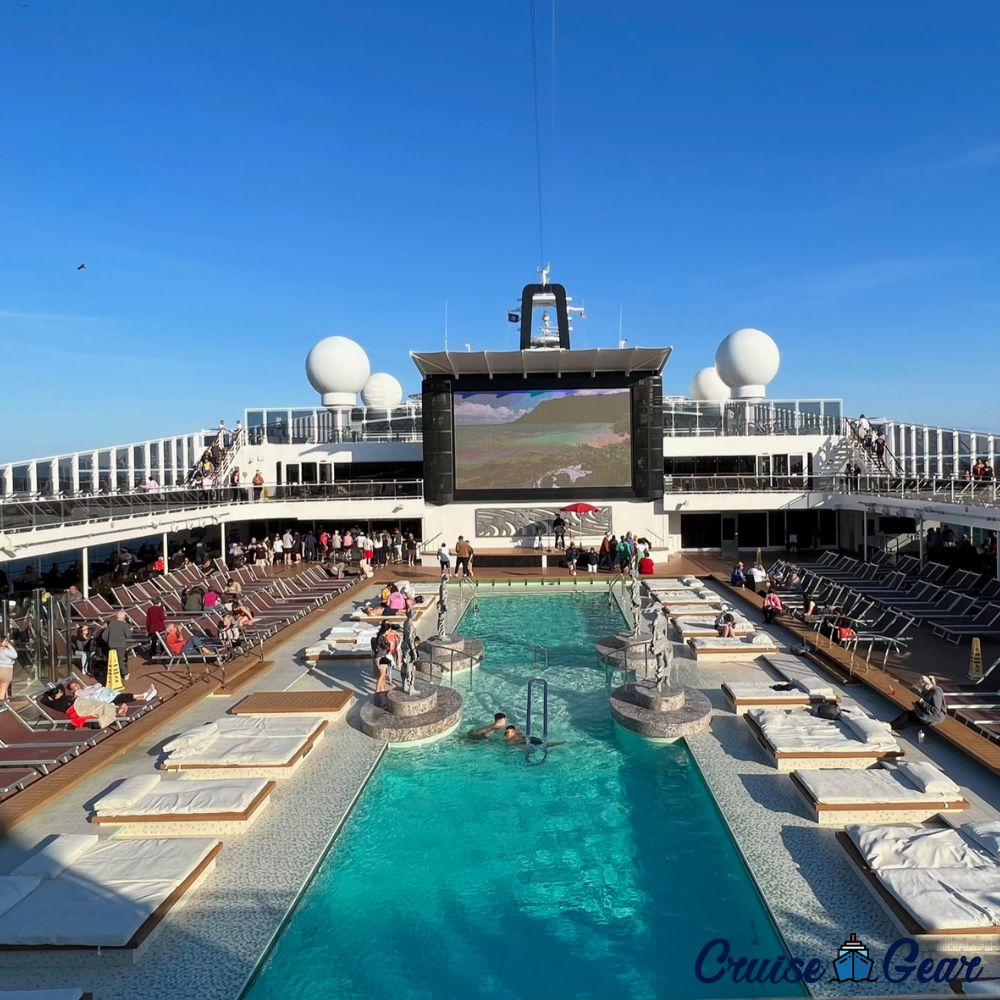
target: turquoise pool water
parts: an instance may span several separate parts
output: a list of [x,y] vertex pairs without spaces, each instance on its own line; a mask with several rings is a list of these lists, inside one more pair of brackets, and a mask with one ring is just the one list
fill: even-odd
[[527,680],[533,674],[529,636],[549,644],[550,739],[567,740],[540,766],[527,766],[522,751],[499,742],[472,744],[457,734],[433,745],[387,753],[246,995],[249,1000],[268,998],[504,998],[532,1000],[803,995],[798,986],[703,985],[694,977],[694,956],[711,937],[728,936],[736,954],[772,956],[785,952],[685,745],[652,746],[616,728],[610,720],[603,671],[592,652],[595,639],[621,628],[621,618],[600,594],[485,596],[477,613],[467,613],[460,631],[484,640],[487,653],[470,690],[467,674],[455,680],[466,701],[461,732],[485,723],[501,708],[523,726]]

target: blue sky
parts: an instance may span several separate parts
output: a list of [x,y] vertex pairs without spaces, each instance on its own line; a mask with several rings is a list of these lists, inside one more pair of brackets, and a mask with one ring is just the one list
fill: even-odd
[[[406,351],[440,348],[446,299],[452,347],[515,347],[504,313],[538,266],[528,2],[238,3],[0,0],[0,337],[5,353],[1,458],[19,458],[178,433],[239,416],[244,407],[318,402],[303,373],[311,343],[333,332],[354,337],[411,392],[419,385]],[[673,345],[664,388],[680,394],[726,334],[747,324],[770,331],[784,352],[772,396],[842,395],[851,410],[1000,431],[992,390],[1000,374],[994,343],[1000,328],[1000,4],[968,2],[957,12],[938,3],[556,2],[554,101],[550,2],[537,0],[546,258],[589,315],[575,334],[575,346],[613,346],[622,303],[626,338],[635,345]]]

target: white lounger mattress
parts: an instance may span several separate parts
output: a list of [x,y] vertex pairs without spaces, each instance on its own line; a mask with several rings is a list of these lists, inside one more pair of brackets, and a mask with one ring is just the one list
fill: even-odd
[[112,792],[95,803],[94,810],[98,816],[127,816],[170,817],[177,814],[187,815],[244,813],[270,783],[266,779],[242,778],[206,780],[192,779],[164,779],[154,775],[157,782],[153,788],[133,798]]
[[784,701],[790,701],[802,703],[802,699],[809,697],[809,694],[793,686],[790,690],[776,690],[772,684],[781,683],[777,681],[770,683],[765,681],[731,682],[727,681],[724,686],[736,701],[757,700],[765,700],[777,703]]
[[1000,867],[987,868],[949,868],[937,870],[906,868],[877,871],[876,875],[883,886],[915,919],[924,929],[931,932],[1000,926]]
[[226,715],[214,721],[182,733],[166,742],[163,747],[164,753],[172,753],[178,750],[196,745],[206,745],[218,738],[240,738],[245,737],[283,739],[312,736],[324,723],[323,718],[312,716],[242,715],[234,716]]
[[283,738],[265,736],[243,737],[218,736],[212,741],[179,748],[169,753],[164,762],[164,766],[169,767],[174,765],[223,767],[230,766],[280,767],[289,763],[301,749],[309,743],[310,736],[287,737]]
[[[899,752],[899,746],[889,729],[859,711],[845,710],[838,722],[811,715],[808,711],[789,711],[781,709],[758,708],[750,711],[749,715],[758,725],[774,749],[780,752],[828,752],[833,755],[839,752]],[[854,720],[865,733],[865,738],[860,737],[847,720]]]
[[[716,629],[715,620],[718,616],[716,612],[701,615],[693,614],[685,614],[675,617],[674,622],[675,626],[682,635],[687,631],[692,632],[703,632],[709,629],[714,634]],[[753,633],[756,629],[755,624],[742,615],[734,614],[734,627],[737,635],[747,635]]]
[[880,825],[856,824],[846,827],[845,831],[869,867],[876,872],[900,869],[932,869],[938,872],[957,868],[970,869],[1000,869],[992,858],[951,827],[933,828],[903,825]]
[[819,675],[804,661],[798,657],[785,653],[771,653],[764,656],[765,662],[784,678],[812,696],[828,698],[834,698],[836,694],[834,687],[830,684],[829,680]]
[[776,651],[776,645],[773,639],[765,633],[755,632],[752,636],[724,638],[720,637],[699,637],[688,640],[691,646],[697,650],[729,650],[743,652],[749,652],[759,648],[763,652]]
[[[133,840],[105,840],[94,843],[69,861],[70,854],[58,858],[58,842],[61,837],[17,868],[13,876],[0,879],[0,907],[6,907],[0,915],[0,945],[37,946],[121,947],[127,945],[143,924],[176,889],[198,869],[220,842],[212,838]],[[20,882],[17,893],[5,893],[3,885],[12,878]],[[23,893],[25,878],[31,883],[30,891]]]
[[963,798],[957,786],[951,796],[920,790],[911,785],[897,768],[891,767],[864,770],[836,769],[797,772],[797,778],[807,789],[815,801],[821,805],[870,805],[884,803],[958,802]]

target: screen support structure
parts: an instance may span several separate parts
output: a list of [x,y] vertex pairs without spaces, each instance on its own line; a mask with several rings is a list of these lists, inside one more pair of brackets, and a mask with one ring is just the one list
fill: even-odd
[[[563,285],[555,283],[525,285],[522,291],[520,322],[520,350],[528,350],[532,348],[532,333],[533,311],[535,307],[535,297],[551,296],[554,300],[554,306],[556,313],[560,349],[570,349],[570,336],[567,293]],[[539,308],[549,308],[548,303],[539,304]]]

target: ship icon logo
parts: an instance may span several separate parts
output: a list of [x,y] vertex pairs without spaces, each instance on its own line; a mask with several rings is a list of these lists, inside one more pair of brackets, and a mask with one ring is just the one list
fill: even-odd
[[855,932],[851,932],[849,940],[840,947],[837,957],[832,961],[836,982],[857,982],[872,981],[876,978],[872,975],[875,965],[862,941],[858,940]]

